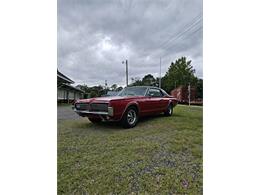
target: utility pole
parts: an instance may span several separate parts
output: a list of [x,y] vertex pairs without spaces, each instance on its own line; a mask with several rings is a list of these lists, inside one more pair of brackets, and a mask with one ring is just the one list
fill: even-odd
[[128,61],[126,59],[126,85],[128,88]]
[[159,88],[161,88],[161,56],[160,58],[160,68],[159,81]]
[[125,63],[123,60],[122,63],[122,64],[126,63],[126,88],[128,85],[128,61],[126,59]]

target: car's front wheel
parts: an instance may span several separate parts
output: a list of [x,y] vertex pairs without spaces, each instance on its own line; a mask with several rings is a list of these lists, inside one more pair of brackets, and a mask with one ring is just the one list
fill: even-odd
[[136,126],[136,125],[138,121],[138,113],[136,108],[134,107],[129,107],[124,114],[124,115],[121,122],[122,122],[123,127],[126,128],[131,128],[135,126]]
[[168,104],[170,105],[168,106],[166,111],[164,113],[165,116],[172,116],[173,112],[173,105],[172,104]]

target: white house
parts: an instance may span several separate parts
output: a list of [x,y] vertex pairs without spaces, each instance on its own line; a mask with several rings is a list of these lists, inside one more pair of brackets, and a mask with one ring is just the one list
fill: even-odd
[[72,84],[75,82],[73,81],[69,78],[57,70],[57,101],[60,102],[69,103],[75,101],[75,100],[84,98],[84,92],[81,90],[71,85]]

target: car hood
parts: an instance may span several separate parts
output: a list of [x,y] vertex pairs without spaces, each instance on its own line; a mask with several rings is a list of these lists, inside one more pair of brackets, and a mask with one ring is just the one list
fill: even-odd
[[111,96],[107,97],[101,97],[86,99],[82,99],[77,101],[77,103],[89,103],[96,102],[105,103],[109,102],[113,100],[119,100],[132,99],[139,98],[136,96],[130,96],[126,97],[116,96]]

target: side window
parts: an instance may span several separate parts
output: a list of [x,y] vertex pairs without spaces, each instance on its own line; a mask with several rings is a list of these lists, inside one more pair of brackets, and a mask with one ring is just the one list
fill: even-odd
[[163,96],[169,96],[169,94],[162,89],[161,90],[161,94],[162,92]]
[[159,89],[151,88],[150,87],[148,94],[149,97],[162,97],[163,96],[160,90]]

